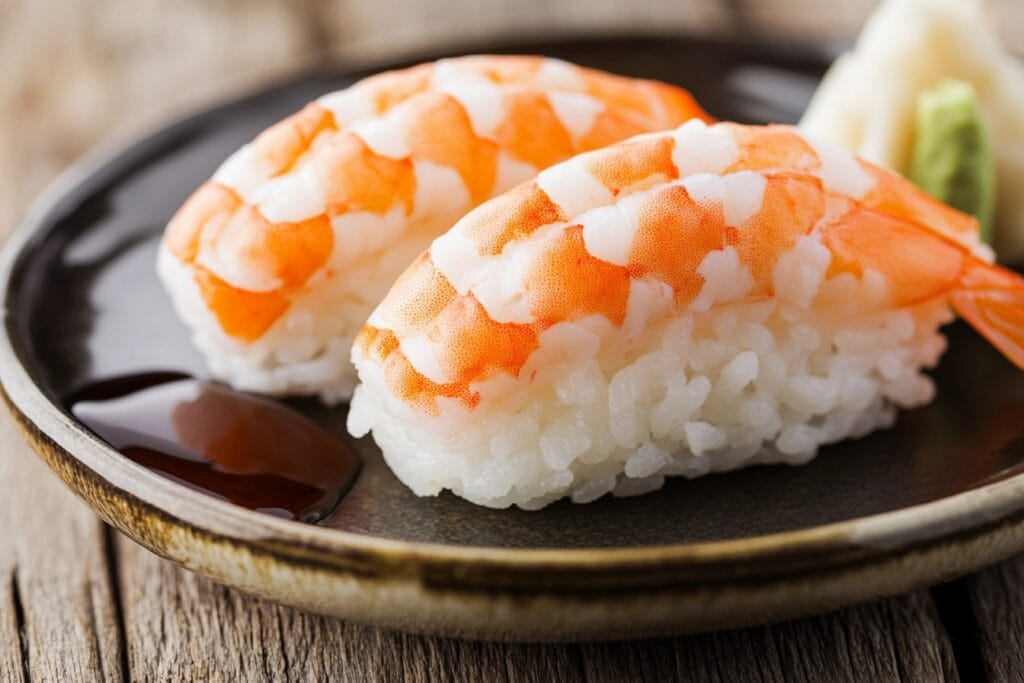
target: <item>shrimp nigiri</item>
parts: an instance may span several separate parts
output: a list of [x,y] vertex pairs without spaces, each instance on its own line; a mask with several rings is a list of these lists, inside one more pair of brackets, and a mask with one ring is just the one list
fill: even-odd
[[564,496],[583,503],[607,494],[630,495],[659,488],[670,475],[695,476],[762,462],[804,463],[815,455],[819,446],[889,426],[898,408],[921,405],[932,399],[935,387],[922,370],[936,364],[946,345],[938,328],[957,313],[1018,366],[1024,366],[1024,278],[993,265],[973,219],[933,200],[901,177],[785,126],[753,127],[692,121],[673,131],[644,135],[561,163],[466,215],[404,271],[357,337],[352,356],[361,378],[349,413],[349,430],[358,437],[370,431],[396,475],[420,496],[447,490],[481,505],[535,509]]
[[179,314],[190,328],[214,375],[242,389],[278,394],[319,394],[328,403],[349,397],[356,377],[349,358],[353,337],[396,277],[418,253],[471,208],[579,152],[598,148],[642,132],[668,129],[705,114],[685,91],[662,83],[625,78],[541,57],[476,56],[439,61],[370,77],[342,91],[325,95],[240,148],[181,208],[166,228],[157,268]]

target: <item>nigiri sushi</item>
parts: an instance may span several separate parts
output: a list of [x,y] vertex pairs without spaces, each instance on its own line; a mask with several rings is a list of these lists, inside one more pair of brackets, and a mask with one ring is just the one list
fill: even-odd
[[1024,363],[1024,279],[991,263],[993,253],[979,241],[977,221],[930,198],[906,179],[790,128],[690,122],[673,131],[646,135],[551,166],[532,180],[476,208],[440,237],[402,274],[358,335],[352,353],[360,378],[347,421],[351,434],[372,435],[395,474],[418,495],[434,495],[445,489],[482,506],[536,509],[564,496],[582,504],[607,494],[632,495],[660,488],[667,476],[691,477],[758,463],[805,463],[824,445],[891,425],[897,410],[930,402],[936,389],[924,370],[936,364],[947,343],[938,329],[957,313],[1019,367]]
[[179,210],[166,229],[158,257],[158,271],[180,317],[191,328],[195,345],[203,352],[213,375],[241,389],[274,394],[319,394],[327,403],[349,398],[356,376],[349,358],[353,338],[395,278],[428,244],[471,208],[529,178],[551,164],[642,132],[672,128],[689,119],[708,117],[685,91],[662,83],[625,78],[537,56],[474,56],[444,60],[371,77],[341,91],[325,95],[239,149]]

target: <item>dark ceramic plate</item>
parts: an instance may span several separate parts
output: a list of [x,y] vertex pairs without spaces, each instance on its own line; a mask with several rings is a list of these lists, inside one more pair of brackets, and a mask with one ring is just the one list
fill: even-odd
[[[73,172],[42,202],[7,246],[1,275],[7,315],[0,347],[0,370],[9,402],[33,445],[56,472],[108,521],[152,550],[225,583],[316,611],[398,627],[463,635],[544,639],[639,635],[713,627],[823,609],[945,578],[1009,555],[1024,545],[1024,377],[963,326],[950,327],[950,349],[936,374],[940,397],[928,408],[903,413],[894,429],[824,450],[806,467],[761,467],[692,481],[674,480],[657,492],[633,499],[606,498],[583,507],[560,502],[538,512],[484,510],[454,497],[416,498],[392,476],[370,439],[356,443],[367,465],[351,492],[320,525],[306,525],[248,511],[178,485],[133,464],[93,436],[61,407],[67,393],[92,380],[153,369],[205,373],[154,274],[156,241],[170,215],[228,154],[261,129],[319,95],[367,74],[328,69],[186,119]],[[547,54],[630,75],[662,79],[688,87],[714,116],[747,122],[796,121],[829,61],[828,51],[663,39],[634,39],[527,45],[509,51]],[[293,404],[345,439],[344,414],[301,400]]]

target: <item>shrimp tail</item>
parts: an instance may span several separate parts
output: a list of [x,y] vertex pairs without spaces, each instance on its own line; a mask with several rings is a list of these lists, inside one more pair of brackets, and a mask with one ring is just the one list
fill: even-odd
[[955,311],[992,344],[1008,359],[1018,367],[1024,370],[1024,278],[1011,271],[972,256],[968,258],[959,282],[950,297],[950,303]]

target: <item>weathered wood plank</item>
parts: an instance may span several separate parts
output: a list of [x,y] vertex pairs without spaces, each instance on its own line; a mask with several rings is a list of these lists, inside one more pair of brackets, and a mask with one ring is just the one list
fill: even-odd
[[767,681],[958,680],[952,650],[928,591],[816,617],[769,626],[663,640],[575,645],[533,645],[468,642],[400,634],[320,618],[244,596],[179,569],[124,539],[118,545],[131,676],[148,680],[165,680],[178,676],[216,680],[305,680],[325,677],[366,680],[597,681],[639,680],[730,681],[757,678]]
[[1024,681],[1024,556],[1020,556],[967,578],[965,582],[970,604],[958,610],[958,618],[966,622],[970,630],[974,631],[979,654],[985,672],[992,681]]
[[[396,671],[385,668],[376,669],[376,676],[390,676],[400,672],[402,678],[415,681],[474,680],[502,683],[511,681],[542,680],[558,681],[566,679],[560,671],[565,668],[567,653],[557,653],[546,659],[541,655],[534,658],[537,665],[526,672],[515,666],[509,656],[505,645],[498,643],[468,643],[446,639],[426,639],[411,635],[403,635],[380,631],[375,634],[382,652],[395,652],[402,657],[401,668]],[[393,644],[398,646],[396,651]]]
[[700,32],[724,32],[730,27],[728,3],[704,1],[631,3],[618,0],[590,0],[586,2],[550,2],[546,0],[528,0],[514,4],[515,9],[503,0],[447,0],[444,4],[444,17],[439,20],[437,3],[418,3],[405,0],[378,0],[374,2],[353,2],[335,5],[334,11],[326,10],[323,15],[323,24],[335,51],[344,56],[358,59],[424,51],[446,45],[456,49],[493,42],[506,43],[517,40],[527,40],[540,29],[559,33],[583,35],[615,31],[625,33],[644,30]]
[[0,231],[6,234],[44,182],[90,147],[107,138],[149,126],[231,92],[244,91],[256,83],[294,69],[315,50],[313,25],[306,15],[311,3],[288,3],[271,0],[188,0],[173,3],[107,0],[99,7],[88,1],[38,0],[0,0],[0,60],[4,76],[0,96]]
[[[419,3],[408,0],[376,0],[372,2],[314,3],[323,43],[345,58],[363,59],[426,51],[445,44],[455,49],[476,45],[528,39],[539,30],[575,35],[641,32],[732,35],[772,41],[813,38],[849,41],[880,0],[846,0],[824,4],[818,0],[682,0],[675,2],[624,2],[620,0],[592,0],[560,3],[547,0],[520,0],[512,12],[507,0],[447,0],[443,3]],[[1024,53],[1024,22],[1019,22],[1019,0],[984,0],[1004,43],[1019,53]]]
[[0,681],[23,681],[27,662],[22,655],[21,626],[21,611],[20,596],[17,591],[17,581],[13,562],[6,562],[0,568]]
[[680,680],[709,681],[761,680],[766,681],[804,680],[821,681],[958,680],[952,651],[929,593],[921,591],[906,596],[859,606],[820,616],[769,626],[676,639]]
[[[583,644],[581,648],[582,661],[586,680],[594,682],[634,680],[647,681],[664,681],[679,680],[677,657],[678,641],[671,639],[661,639],[634,642]],[[679,639],[685,641],[691,639]]]
[[327,672],[341,669],[346,647],[360,646],[369,652],[377,649],[367,638],[347,638],[342,626],[265,602],[251,599],[184,571],[152,555],[128,540],[120,538],[118,543],[124,624],[128,649],[128,661],[131,678],[143,680],[248,680],[323,679]]
[[578,646],[514,645],[425,638],[375,629],[318,617],[242,595],[180,569],[123,538],[117,542],[130,675],[143,680],[199,679],[206,680],[321,680],[329,677],[341,680],[405,680],[428,681],[464,679],[487,681],[583,681],[582,660]]
[[118,680],[122,677],[122,647],[115,600],[111,589],[102,523],[80,502],[75,499],[22,444],[10,417],[0,415],[0,480],[4,489],[0,501],[0,529],[18,530],[0,535],[0,649],[0,674],[5,670],[26,671],[36,680],[65,680],[69,681]]

